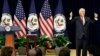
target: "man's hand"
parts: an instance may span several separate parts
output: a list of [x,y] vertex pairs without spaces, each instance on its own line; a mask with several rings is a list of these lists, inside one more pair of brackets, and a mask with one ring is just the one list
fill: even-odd
[[73,14],[72,10],[69,15],[70,15],[69,20],[72,20]]
[[96,20],[97,22],[98,18],[98,14],[96,13],[94,13],[94,20]]

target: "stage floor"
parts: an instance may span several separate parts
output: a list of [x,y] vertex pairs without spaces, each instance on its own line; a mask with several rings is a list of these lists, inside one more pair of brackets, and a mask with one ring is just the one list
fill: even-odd
[[[47,49],[46,54],[45,56],[56,56],[55,53],[54,49]],[[76,49],[70,49],[71,53],[70,51],[70,56],[76,56]],[[27,56],[25,55],[18,55],[17,53],[17,56]],[[87,51],[88,54],[86,55],[89,56],[89,52]]]
[[[55,53],[54,49],[48,49],[45,56],[56,56]],[[69,49],[71,50],[70,55],[71,56],[76,56],[76,49]],[[88,54],[86,55],[89,56],[89,52],[87,51]]]

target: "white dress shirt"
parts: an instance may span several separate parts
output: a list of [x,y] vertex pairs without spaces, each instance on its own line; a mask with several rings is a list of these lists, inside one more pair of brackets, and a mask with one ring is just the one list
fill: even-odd
[[85,17],[81,17],[83,25],[85,25]]

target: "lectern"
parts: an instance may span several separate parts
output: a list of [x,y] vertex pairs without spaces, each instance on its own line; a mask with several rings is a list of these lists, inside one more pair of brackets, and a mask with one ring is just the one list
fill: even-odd
[[0,32],[4,32],[6,36],[5,40],[6,38],[5,42],[5,46],[9,46],[14,47],[14,33],[20,30],[20,27],[16,26],[0,26]]

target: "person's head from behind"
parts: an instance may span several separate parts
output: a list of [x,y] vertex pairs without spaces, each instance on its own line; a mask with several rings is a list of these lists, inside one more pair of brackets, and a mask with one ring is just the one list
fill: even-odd
[[36,49],[35,47],[36,52],[36,56],[42,56],[42,53],[41,49],[37,47]]
[[42,52],[40,48],[37,47],[32,49],[29,51],[29,56],[42,56]]
[[60,50],[59,55],[60,56],[70,56],[70,50],[66,47],[64,47]]
[[13,47],[5,47],[1,49],[1,56],[12,56],[13,51]]

